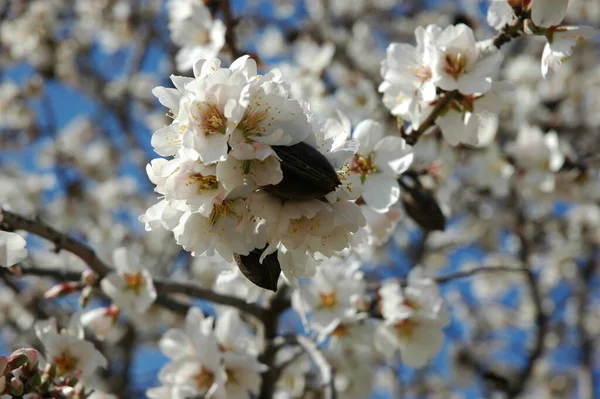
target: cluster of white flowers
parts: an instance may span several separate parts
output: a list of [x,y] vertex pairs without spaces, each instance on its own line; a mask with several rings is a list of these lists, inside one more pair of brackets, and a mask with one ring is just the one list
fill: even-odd
[[180,71],[187,71],[191,69],[195,61],[200,58],[207,59],[215,57],[222,48],[225,43],[225,26],[221,20],[213,18],[208,8],[202,0],[170,0],[167,4],[169,15],[169,28],[172,42],[177,46],[181,47],[176,56],[177,68]]
[[587,39],[593,38],[600,31],[590,26],[566,26],[562,24],[567,14],[569,0],[559,0],[545,1],[541,0],[509,2],[508,0],[494,0],[488,11],[488,21],[492,27],[498,29],[515,27],[520,22],[515,13],[515,8],[519,9],[521,13],[526,13],[530,19],[526,19],[524,29],[525,33],[536,35],[545,35],[547,42],[542,53],[541,66],[542,75],[546,77],[550,69],[556,71],[564,61],[570,57],[574,47]]
[[44,321],[40,321],[35,324],[35,332],[45,348],[47,361],[55,366],[57,375],[64,378],[78,378],[83,379],[91,376],[94,371],[99,367],[106,368],[108,364],[106,359],[102,353],[96,349],[92,343],[84,339],[84,332],[80,320],[80,316],[76,313],[71,318],[68,328],[59,330],[55,319],[53,318]]
[[493,47],[485,47],[476,41],[472,29],[463,24],[449,26],[443,29],[435,25],[415,29],[416,46],[402,43],[393,43],[388,47],[387,56],[382,66],[381,73],[384,80],[379,89],[383,94],[383,102],[393,115],[410,122],[413,129],[417,130],[425,120],[431,116],[439,102],[447,101],[446,106],[435,120],[447,141],[452,145],[463,143],[477,145],[481,139],[480,127],[485,124],[489,115],[497,112],[500,104],[497,97],[506,89],[505,85],[493,81],[503,59],[503,54]]
[[266,367],[256,359],[260,350],[257,339],[235,310],[224,310],[220,312],[216,324],[214,317],[205,317],[200,308],[191,308],[188,312],[183,329],[169,329],[159,342],[160,350],[172,360],[160,370],[159,379],[163,386],[147,390],[148,398],[155,399],[186,398],[199,396],[215,398],[228,398],[241,399],[258,394],[260,387],[260,373],[266,371]]
[[[365,361],[372,358],[375,347],[388,361],[393,361],[397,352],[404,363],[412,367],[421,367],[433,358],[441,349],[444,339],[443,328],[449,323],[449,314],[435,282],[424,275],[424,270],[418,266],[409,275],[406,287],[402,287],[399,281],[393,279],[384,281],[377,291],[376,306],[370,305],[365,282],[362,273],[357,271],[360,262],[354,263],[349,259],[333,258],[319,268],[315,277],[295,291],[292,298],[293,308],[300,314],[305,316],[306,326],[311,330],[317,331],[321,342],[326,342],[329,338],[328,354],[335,358],[338,353],[340,366],[351,357]],[[357,378],[363,368],[344,371]],[[376,308],[383,319],[375,318],[367,310]]]
[[[140,218],[150,231],[160,226],[172,231],[178,243],[195,255],[218,253],[230,262],[235,254],[247,256],[255,249],[264,249],[260,261],[275,251],[284,275],[291,281],[314,274],[314,260],[320,256],[331,256],[350,247],[354,236],[367,222],[355,201],[363,193],[367,202],[375,211],[385,212],[399,199],[399,189],[395,177],[408,168],[412,159],[410,149],[400,137],[383,138],[383,127],[369,120],[358,127],[355,134],[362,144],[349,139],[350,123],[345,117],[319,122],[306,104],[289,98],[289,85],[282,80],[277,70],[258,76],[255,61],[245,56],[235,60],[229,68],[221,68],[219,59],[197,61],[194,66],[194,78],[173,76],[174,89],[158,87],[153,92],[170,111],[173,123],[153,134],[152,144],[158,154],[173,157],[155,159],[147,166],[148,175],[163,198]],[[286,178],[286,168],[297,168],[283,151],[299,146],[299,160],[321,173],[321,167],[334,184],[313,194],[291,175]],[[281,191],[268,188],[284,185]],[[375,143],[370,134],[378,135]]]

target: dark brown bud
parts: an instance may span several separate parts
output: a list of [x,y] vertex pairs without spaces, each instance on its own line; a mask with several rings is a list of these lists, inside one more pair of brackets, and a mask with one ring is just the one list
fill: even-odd
[[244,255],[234,254],[234,258],[241,272],[252,282],[259,287],[273,291],[277,291],[277,284],[281,270],[279,262],[277,258],[277,252],[267,255],[261,264],[259,261],[264,249],[255,249],[248,255]]
[[401,175],[398,181],[402,188],[401,195],[402,202],[407,213],[419,226],[428,231],[440,230],[441,231],[445,230],[446,218],[432,193],[424,187],[422,185],[418,178],[418,175],[413,171],[408,171]]
[[308,144],[302,142],[291,146],[274,146],[272,147],[281,160],[281,167],[283,175],[283,179],[279,184],[262,187],[269,193],[283,199],[298,200],[306,200],[323,198],[327,194],[335,190],[341,183],[334,168],[323,154],[313,147]]

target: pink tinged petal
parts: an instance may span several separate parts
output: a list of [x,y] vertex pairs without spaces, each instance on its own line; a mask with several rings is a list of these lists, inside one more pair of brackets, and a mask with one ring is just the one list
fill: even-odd
[[533,0],[530,7],[531,9],[531,17],[534,23],[538,26],[547,28],[553,26],[557,26],[562,22],[566,15],[568,3],[568,0]]
[[152,90],[153,95],[158,99],[161,104],[170,110],[176,115],[179,113],[179,105],[181,97],[179,90],[175,89],[158,86]]
[[384,134],[384,130],[383,126],[379,123],[375,121],[369,119],[359,123],[355,128],[353,133],[352,138],[356,140],[360,143],[359,153],[368,154],[372,152],[374,147],[377,142],[383,138]]
[[363,198],[368,206],[377,212],[383,213],[388,211],[391,206],[397,202],[400,196],[400,190],[398,182],[392,177],[384,174],[376,173],[368,176],[363,186]]
[[413,154],[412,147],[407,144],[405,140],[399,137],[391,136],[385,137],[376,144],[374,149],[376,153],[375,160],[377,166],[381,172],[392,176],[400,174],[407,170],[412,163],[413,159]]
[[162,156],[170,156],[175,155],[181,144],[181,135],[179,129],[179,125],[172,124],[154,132],[154,133],[151,139],[151,143],[156,153]]

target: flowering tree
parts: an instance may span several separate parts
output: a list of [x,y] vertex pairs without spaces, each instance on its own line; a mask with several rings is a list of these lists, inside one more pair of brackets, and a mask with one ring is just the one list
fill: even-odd
[[469,397],[594,398],[600,396],[597,350],[600,328],[598,268],[600,257],[600,81],[598,32],[600,5],[586,0],[515,0],[436,2],[377,0],[234,1],[224,0],[3,0],[0,34],[0,146],[0,332],[0,398],[268,398]]

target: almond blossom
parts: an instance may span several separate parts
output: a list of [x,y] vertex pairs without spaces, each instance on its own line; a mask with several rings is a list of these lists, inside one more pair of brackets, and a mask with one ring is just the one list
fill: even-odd
[[386,281],[378,291],[381,298],[381,312],[384,318],[384,322],[377,330],[375,341],[376,347],[386,356],[391,356],[399,350],[401,361],[412,367],[420,367],[424,365],[440,351],[444,338],[442,330],[449,322],[449,316],[434,281],[423,276],[423,272],[420,268],[416,268],[409,274],[408,285],[404,290],[396,280]]
[[217,55],[225,43],[225,26],[221,20],[213,19],[207,6],[200,0],[170,0],[167,4],[167,8],[169,12],[169,29],[173,43],[181,47],[176,56],[177,68],[180,71],[185,71],[190,69],[195,61],[200,58],[211,58]]
[[153,283],[153,279],[151,273],[139,263],[139,259],[124,247],[119,247],[113,253],[113,259],[116,270],[101,280],[101,287],[105,294],[109,296],[119,308],[127,312],[142,313],[146,311],[152,304],[156,298],[157,294]]
[[396,177],[408,169],[413,159],[412,149],[401,137],[385,136],[384,128],[380,123],[370,120],[365,120],[356,126],[353,136],[361,144],[350,164],[349,172],[359,176],[362,184],[362,197],[368,206],[377,212],[384,213],[388,211],[392,205],[398,201],[400,194],[400,189]]
[[348,273],[345,269],[345,265],[341,262],[337,264],[327,262],[330,264],[324,264],[319,267],[314,277],[306,284],[299,287],[292,296],[292,307],[300,314],[308,316],[310,326],[318,330],[323,329],[333,322],[356,313],[354,305],[358,298],[364,294],[365,288],[364,283],[360,278],[360,274]]
[[450,91],[457,90],[464,94],[485,93],[492,87],[492,78],[497,72],[503,59],[502,52],[491,50],[484,51],[480,49],[475,39],[472,29],[463,24],[449,26],[440,33],[436,41],[432,56],[433,60],[431,67],[433,83],[439,88]]
[[590,26],[583,26],[579,27],[573,26],[562,26],[549,29],[546,35],[548,41],[545,46],[543,51],[541,63],[541,71],[544,78],[548,75],[549,70],[557,71],[561,64],[571,56],[573,51],[573,47],[580,44],[585,40],[594,38],[600,31]]
[[97,350],[91,342],[84,340],[83,331],[79,322],[78,314],[71,318],[69,328],[58,331],[56,324],[56,320],[52,319],[36,323],[36,334],[44,346],[46,353],[46,361],[56,366],[57,374],[62,377],[70,377],[85,378],[90,376],[99,367],[106,368],[108,364],[106,359],[102,353]]

